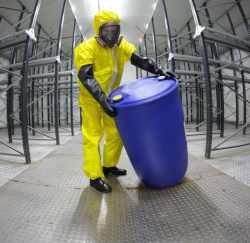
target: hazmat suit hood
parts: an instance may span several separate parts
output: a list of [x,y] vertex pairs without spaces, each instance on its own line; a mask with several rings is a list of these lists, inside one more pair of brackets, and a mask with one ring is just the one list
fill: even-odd
[[99,32],[100,27],[105,24],[112,22],[117,23],[118,25],[120,24],[120,20],[119,16],[115,13],[111,11],[107,10],[103,10],[99,12],[94,16],[94,22],[93,26],[96,33],[96,37],[100,37]]

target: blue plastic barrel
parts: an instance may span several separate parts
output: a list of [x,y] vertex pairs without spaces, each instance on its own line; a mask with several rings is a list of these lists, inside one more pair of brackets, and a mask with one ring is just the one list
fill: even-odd
[[187,146],[185,134],[184,119],[183,111],[180,96],[178,92],[178,80],[174,78],[170,79],[165,79],[165,77],[145,77],[124,85],[113,91],[109,96],[115,103],[110,105],[117,110],[117,115],[114,119],[125,148],[136,173],[143,183],[149,186],[159,188],[163,188],[172,186],[182,179],[186,172],[188,164]]

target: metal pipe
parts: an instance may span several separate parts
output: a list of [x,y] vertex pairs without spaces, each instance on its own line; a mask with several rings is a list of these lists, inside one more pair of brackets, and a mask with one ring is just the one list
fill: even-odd
[[[31,108],[31,122],[32,126],[34,129],[32,130],[32,134],[34,137],[35,133],[35,118],[33,114],[35,113],[35,107],[34,103],[32,103]],[[37,42],[35,43],[33,43],[31,54],[31,56],[32,56],[36,55],[37,49],[37,45],[39,41],[39,37],[41,28],[41,25],[38,26],[37,37],[38,35],[37,40]],[[31,102],[33,102],[35,97],[35,86],[34,82],[35,82],[33,78],[32,80],[31,97]],[[35,74],[35,68],[33,68],[33,74]]]
[[[241,71],[242,82],[243,96],[243,125],[247,124],[246,123],[247,117],[246,119],[247,114],[246,116],[247,109],[246,100],[246,91],[245,82],[244,71]],[[244,127],[243,132],[244,136],[246,133],[246,127]]]
[[[197,75],[195,75],[195,79],[196,89],[195,87],[196,95],[196,126],[197,124],[196,129],[196,131],[199,131],[199,127],[198,124],[200,123],[199,112],[200,108],[199,107],[199,103],[197,99],[198,97],[198,100],[200,96],[199,92],[199,88],[198,87],[199,83]],[[192,50],[192,55],[196,57],[197,55],[197,51],[196,44],[193,38],[192,37],[190,25],[190,21],[189,23],[188,21],[187,26],[189,34],[190,41]],[[194,70],[197,71],[198,69],[197,64],[194,64]]]
[[[162,0],[163,10],[165,23],[167,34],[168,45],[169,53],[173,53],[173,50],[171,38],[171,34],[169,21],[166,9],[165,0]],[[171,59],[171,71],[174,72],[175,72],[175,64],[174,59]]]
[[237,5],[238,5],[238,7],[240,11],[246,27],[249,37],[250,37],[250,26],[245,14],[245,13],[239,0],[235,0]]
[[[140,76],[141,79],[142,77],[142,69],[139,68]],[[141,47],[139,45],[139,53],[141,53]]]
[[246,127],[250,124],[250,122],[247,123],[243,126],[239,128],[239,129],[226,139],[211,149],[213,150],[217,150],[218,147],[233,137],[239,132],[242,130],[245,131],[243,130],[247,128]]
[[[44,93],[42,89],[41,94],[42,98],[41,99],[41,109],[42,123],[42,128],[44,128],[44,112],[43,107],[44,109],[44,102],[43,95]],[[42,73],[44,73],[44,65],[42,68]],[[46,55],[44,52],[44,57],[45,59]],[[42,84],[44,82],[43,78],[42,80]]]
[[[71,74],[70,79],[70,107],[71,123],[71,133],[73,137],[74,135],[74,128],[73,111],[73,74]],[[74,19],[73,33],[72,42],[72,46],[71,63],[71,70],[73,70],[74,66],[74,54],[75,44],[76,28],[76,19]]]
[[[42,25],[38,24],[37,39],[36,44],[35,42],[35,46],[34,55],[36,56],[38,48],[38,43],[40,42],[40,38],[41,26]],[[37,91],[36,97],[37,95],[37,99],[36,108],[38,114],[39,112],[39,102],[38,100],[39,94]],[[40,73],[40,66],[38,66],[38,71],[37,69],[38,76]],[[37,119],[37,125],[39,125],[39,119]],[[44,66],[43,67],[44,69]],[[43,83],[43,80],[42,81]]]
[[[238,103],[239,98],[237,92],[238,94],[238,84],[236,80],[235,83],[235,99],[236,105],[235,103],[236,107],[236,128],[238,128],[239,120],[239,101]],[[229,13],[227,13],[228,20],[230,24],[231,30],[234,35],[236,35],[236,33],[232,22],[231,17]],[[235,62],[234,58],[233,51],[234,50],[230,49],[230,53],[231,59],[234,63]],[[240,59],[241,59],[241,54],[239,49],[237,49],[237,52]],[[233,71],[235,77],[237,76],[236,73],[235,68]],[[240,60],[240,64],[243,65],[242,60]]]
[[[220,111],[221,111],[219,116],[218,117],[219,119],[220,135],[222,138],[224,135],[224,98],[224,94],[222,78],[222,71],[221,68],[218,72],[218,76],[221,81],[221,82],[216,85],[218,85],[218,89],[216,93],[220,97],[217,97],[217,108],[218,106]],[[220,60],[219,55],[218,47],[216,43],[212,43],[211,46],[211,48],[214,59],[219,60]],[[212,29],[213,28],[213,24],[211,20],[209,12],[207,8],[205,8],[205,12],[208,19],[209,25]],[[222,66],[219,64],[216,66],[219,68]],[[206,7],[206,3],[202,6]]]
[[[146,33],[144,36],[144,46],[145,56],[147,56],[147,48],[146,37]],[[148,72],[147,70],[146,75],[148,78]]]
[[[8,133],[9,143],[12,143],[12,135],[14,135],[14,121],[10,115],[11,114],[13,113],[13,104],[14,106],[13,97],[13,87],[9,89],[7,93],[7,123]],[[16,62],[17,53],[17,49],[16,47],[12,49],[12,51],[10,60],[10,64],[15,64]],[[25,9],[23,6],[22,9],[23,10],[20,14],[18,22],[20,22],[19,23],[16,28],[16,32],[18,32],[21,24],[20,23],[23,17],[23,14]],[[14,70],[11,68],[9,69],[8,78],[8,86],[12,84],[12,78],[13,76],[11,72]]]
[[34,136],[35,134],[35,119],[34,115],[35,111],[34,100],[35,97],[34,92],[35,87],[34,86],[34,80],[32,80],[32,84],[31,95],[31,103],[32,101],[31,110],[31,118],[32,122],[31,125],[32,123],[32,128],[34,128],[32,131],[32,135]]
[[154,53],[155,59],[155,63],[158,64],[157,49],[155,34],[154,20],[152,16],[151,22],[152,24],[152,33],[153,43]]
[[[59,131],[59,120],[58,101],[58,84],[59,74],[58,76],[59,68],[59,64],[57,60],[55,63],[55,76],[54,101],[54,109],[55,129],[56,145],[58,145],[60,144]],[[61,40],[62,36],[62,32],[65,14],[66,6],[66,0],[64,0],[62,10],[59,28],[58,35],[58,39],[56,55],[60,55],[61,49],[61,45],[62,41]]]
[[[31,163],[30,151],[29,148],[28,134],[27,127],[28,129],[27,116],[27,110],[26,106],[27,102],[27,85],[28,79],[27,81],[28,72],[29,54],[31,46],[31,40],[30,36],[27,36],[24,54],[23,63],[23,67],[22,72],[23,78],[21,84],[21,94],[22,92],[21,101],[21,124],[22,136],[23,146],[26,162],[27,163]],[[36,22],[41,3],[42,0],[37,0],[33,11],[29,27],[34,29]]]
[[[69,106],[68,99],[69,101],[68,96],[67,94],[65,98],[66,110],[66,122],[68,126],[69,120],[69,113],[68,108]],[[67,61],[67,70],[69,70],[69,64]],[[68,88],[68,84],[66,84],[66,90]],[[66,83],[68,81],[66,78]],[[71,89],[71,86],[70,87]],[[67,90],[66,91],[67,93]]]
[[[23,153],[10,146],[11,146],[6,143],[4,141],[0,139],[0,143],[4,144],[6,146],[17,152],[23,156],[25,155]],[[15,154],[13,154],[14,156],[20,156],[20,155],[15,155]],[[10,155],[10,154],[6,154],[6,155]],[[1,154],[4,154],[4,153],[1,153]],[[12,155],[12,154],[11,154]]]
[[[199,37],[199,41],[203,59],[204,70],[206,86],[207,109],[207,130],[206,143],[205,156],[206,158],[210,158],[211,153],[212,135],[212,129],[213,131],[212,122],[212,101],[211,82],[210,75],[208,58],[206,46],[205,42],[205,38],[203,33],[201,33]],[[190,5],[192,12],[195,24],[197,26],[201,25],[201,23],[197,12],[196,7],[194,0],[189,0]]]

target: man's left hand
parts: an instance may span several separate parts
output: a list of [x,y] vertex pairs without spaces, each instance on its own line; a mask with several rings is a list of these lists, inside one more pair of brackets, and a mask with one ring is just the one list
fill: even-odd
[[164,74],[166,78],[169,78],[176,77],[174,78],[178,79],[178,77],[176,73],[169,71],[165,72],[164,73]]

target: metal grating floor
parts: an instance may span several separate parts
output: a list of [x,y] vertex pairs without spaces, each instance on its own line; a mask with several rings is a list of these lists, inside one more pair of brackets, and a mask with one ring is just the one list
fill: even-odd
[[[128,170],[128,175],[122,177],[108,176],[105,180],[114,188],[111,194],[102,194],[89,187],[89,180],[84,175],[82,169],[82,137],[80,133],[74,137],[68,136],[65,143],[55,147],[49,154],[45,153],[42,159],[29,165],[6,160],[0,160],[0,177],[6,181],[0,187],[0,243],[23,242],[27,243],[49,242],[53,243],[70,242],[113,242],[117,243],[134,242],[250,242],[250,185],[249,180],[241,181],[241,174],[250,174],[249,170],[245,171],[248,161],[242,160],[236,169],[235,157],[219,156],[210,160],[204,159],[197,151],[197,144],[201,144],[200,138],[188,138],[189,153],[189,165],[187,173],[182,181],[173,187],[165,189],[155,189],[144,186],[137,177],[124,150],[118,165]],[[8,166],[17,164],[23,168],[19,172],[8,176]],[[249,149],[245,148],[244,156],[250,155]]]

